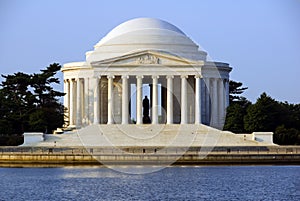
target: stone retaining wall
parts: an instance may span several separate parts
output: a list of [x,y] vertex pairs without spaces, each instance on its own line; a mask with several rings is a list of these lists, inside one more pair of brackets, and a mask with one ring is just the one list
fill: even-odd
[[113,148],[108,148],[92,147],[88,148],[80,147],[67,148],[59,147],[21,147],[6,147],[0,148],[0,166],[4,166],[8,164],[23,165],[29,164],[34,165],[41,164],[64,165],[72,164],[73,165],[101,165],[101,163],[107,165],[113,164],[118,165],[130,164],[135,165],[162,165],[181,164],[190,165],[213,164],[284,164],[300,164],[300,146],[286,146],[284,147],[216,147],[212,148],[208,147],[191,147],[187,149],[173,147],[165,149],[158,147],[123,147],[119,149]]

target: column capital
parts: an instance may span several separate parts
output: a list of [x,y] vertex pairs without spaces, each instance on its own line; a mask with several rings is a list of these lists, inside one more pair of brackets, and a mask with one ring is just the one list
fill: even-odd
[[116,77],[113,75],[107,75],[107,78],[110,79],[114,79]]
[[186,80],[188,77],[188,75],[181,75],[181,77],[180,75],[181,79],[185,78]]
[[174,75],[166,75],[166,78],[169,79],[173,79],[174,77]]
[[158,75],[154,75],[153,74],[152,79],[158,79],[160,77]]
[[139,79],[143,79],[145,77],[142,75],[136,75],[136,78]]
[[196,78],[203,78],[203,76],[199,74],[197,74],[193,77]]
[[76,80],[74,81],[78,82],[82,82],[83,80],[83,78],[79,77],[74,79]]
[[100,79],[101,77],[101,75],[97,76],[93,76],[92,78],[96,79]]
[[124,79],[129,79],[129,75],[122,75],[121,78]]

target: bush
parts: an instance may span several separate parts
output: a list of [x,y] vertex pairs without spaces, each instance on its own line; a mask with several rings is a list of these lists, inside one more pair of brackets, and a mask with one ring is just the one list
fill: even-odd
[[0,146],[16,146],[20,145],[24,143],[24,137],[20,135],[4,135],[0,136]]

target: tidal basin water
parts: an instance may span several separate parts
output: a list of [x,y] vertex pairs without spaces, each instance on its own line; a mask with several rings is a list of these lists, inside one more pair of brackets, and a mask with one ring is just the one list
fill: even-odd
[[115,171],[108,168],[98,167],[76,167],[54,168],[0,168],[0,183],[1,187],[0,196],[0,200],[99,200],[214,200],[295,200],[300,201],[300,166],[215,166],[181,167],[176,166],[166,168],[154,173],[142,174],[126,174]]

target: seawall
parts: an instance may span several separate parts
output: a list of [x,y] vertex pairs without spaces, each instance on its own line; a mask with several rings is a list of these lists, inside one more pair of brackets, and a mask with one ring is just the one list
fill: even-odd
[[170,147],[166,148],[162,147],[80,147],[0,147],[0,166],[30,166],[41,165],[54,166],[77,165],[198,165],[221,164],[300,164],[300,146],[281,146],[263,147],[191,147],[187,148],[183,147]]

